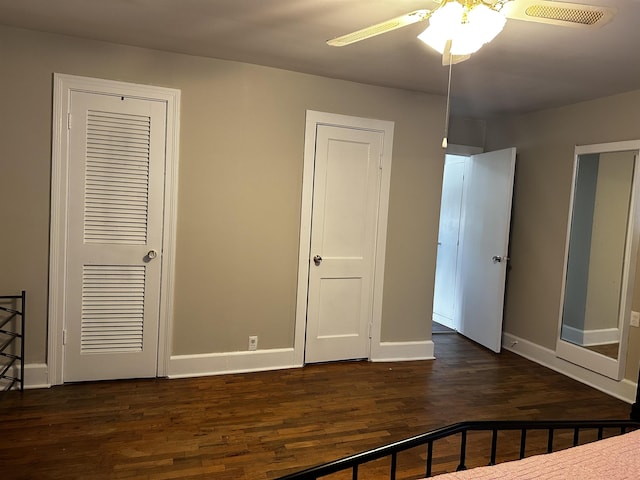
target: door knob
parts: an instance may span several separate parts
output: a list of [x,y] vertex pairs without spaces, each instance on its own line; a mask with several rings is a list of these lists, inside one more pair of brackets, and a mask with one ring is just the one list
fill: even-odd
[[157,257],[157,251],[153,249],[151,250],[149,250],[148,254],[147,252],[147,256],[149,259],[153,259]]
[[322,261],[322,257],[319,255],[315,255],[313,258],[313,260],[316,266],[318,266],[320,265]]
[[497,255],[492,257],[492,262],[495,263],[499,263],[503,261],[503,260],[506,261],[510,260],[510,258],[505,256],[497,256]]

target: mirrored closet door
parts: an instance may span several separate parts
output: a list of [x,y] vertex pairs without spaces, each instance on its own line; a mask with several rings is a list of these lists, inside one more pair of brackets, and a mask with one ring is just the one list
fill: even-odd
[[623,377],[638,243],[637,198],[636,192],[638,172],[637,163],[640,141],[630,141],[576,147],[570,212],[568,226],[562,296],[556,356],[606,376],[619,380]]

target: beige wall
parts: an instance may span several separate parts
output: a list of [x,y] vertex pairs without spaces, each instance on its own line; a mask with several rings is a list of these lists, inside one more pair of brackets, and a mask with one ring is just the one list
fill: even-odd
[[[511,265],[506,292],[504,331],[549,349],[555,350],[560,304],[560,295],[573,165],[574,146],[579,145],[640,139],[640,90],[628,93],[556,109],[490,121],[487,127],[487,149],[491,150],[514,145],[518,150],[513,208],[511,250]],[[626,374],[626,378],[636,380],[640,351],[640,336],[637,330],[632,328]],[[637,283],[633,309],[640,310],[640,277]]]
[[[46,362],[51,140],[52,73],[56,72],[179,88],[182,92],[175,312],[173,355],[246,350],[248,335],[260,335],[260,348],[291,347],[293,343],[304,124],[305,110],[309,109],[395,121],[395,126],[382,332],[383,341],[429,340],[443,156],[440,146],[444,124],[444,98],[341,81],[239,63],[162,52],[1,27],[2,61],[0,127],[0,220],[14,229],[0,236],[0,293],[28,290],[27,362]],[[555,347],[574,145],[640,138],[640,95],[639,91],[577,105],[499,120],[453,119],[448,143],[482,145],[486,134],[486,150],[516,145],[518,150],[511,246],[511,268],[508,279],[504,331],[550,349]],[[632,329],[627,377],[635,380],[640,353],[640,331]],[[640,287],[635,290],[634,309],[640,310]]]
[[462,145],[469,146],[484,147],[485,143],[486,129],[486,121],[482,119],[472,118],[461,116],[454,116],[452,115],[450,119],[448,142],[451,145]]
[[52,74],[56,72],[177,88],[182,90],[179,187],[173,355],[246,350],[248,335],[260,335],[260,348],[292,347],[293,341],[305,110],[309,109],[395,121],[395,128],[382,330],[382,341],[429,340],[440,193],[444,155],[441,146],[445,100],[441,97],[370,86],[239,63],[182,55],[0,27],[0,44],[2,48],[2,109],[0,115],[0,211],[3,225],[10,224],[13,230],[0,236],[0,291],[10,293],[24,289],[28,291],[27,361],[34,363],[46,361],[51,142]]

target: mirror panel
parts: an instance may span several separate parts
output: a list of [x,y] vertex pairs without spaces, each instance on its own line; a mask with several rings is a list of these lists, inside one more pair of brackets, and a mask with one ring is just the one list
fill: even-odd
[[640,142],[617,142],[619,143],[576,147],[573,185],[565,261],[565,272],[556,356],[612,378],[620,379],[623,373],[626,350],[627,327],[629,319],[637,245],[637,236],[634,232],[636,161]]

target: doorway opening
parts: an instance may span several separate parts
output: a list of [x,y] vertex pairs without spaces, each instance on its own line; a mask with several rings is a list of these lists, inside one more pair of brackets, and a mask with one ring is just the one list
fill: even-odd
[[441,202],[434,292],[432,333],[453,333],[458,331],[459,327],[455,313],[456,303],[456,282],[458,275],[459,264],[458,260],[464,179],[464,169],[469,156],[447,154],[445,158]]
[[516,152],[515,147],[492,152],[463,155],[446,155],[444,170],[434,293],[433,321],[455,331],[496,352],[501,350],[502,324],[506,274],[509,257],[509,239]]

